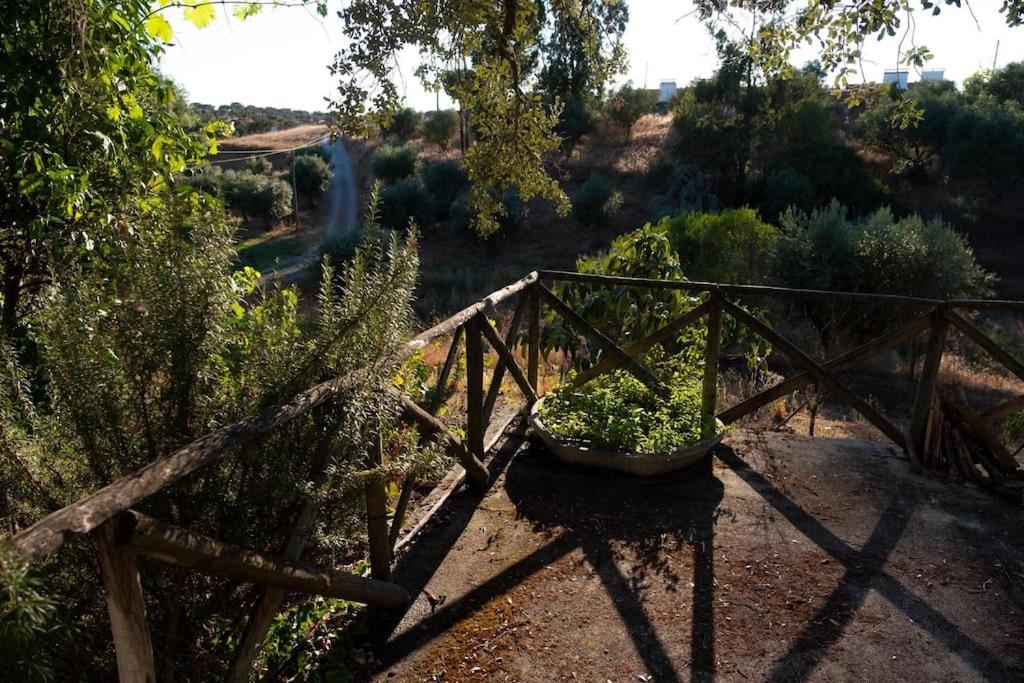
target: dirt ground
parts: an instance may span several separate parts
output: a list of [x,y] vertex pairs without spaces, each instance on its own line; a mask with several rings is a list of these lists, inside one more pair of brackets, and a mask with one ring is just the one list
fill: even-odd
[[1019,534],[1022,510],[967,488],[912,474],[906,462],[883,444],[736,430],[716,452],[714,463],[686,476],[644,480],[563,466],[541,448],[511,437],[494,457],[495,481],[482,500],[468,492],[457,493],[399,559],[395,579],[418,596],[407,612],[385,616],[376,631],[387,634],[375,647],[375,679],[410,681],[513,681],[838,680],[1020,680],[1024,674],[1024,538]]

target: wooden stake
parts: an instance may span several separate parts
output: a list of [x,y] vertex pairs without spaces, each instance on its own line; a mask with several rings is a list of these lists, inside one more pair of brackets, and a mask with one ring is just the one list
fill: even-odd
[[144,598],[135,553],[129,548],[119,543],[118,524],[116,518],[100,525],[94,533],[97,544],[97,551],[115,649],[119,681],[123,683],[154,683],[156,679],[150,630],[146,615]]
[[447,389],[448,379],[457,360],[460,342],[464,331],[464,327],[460,326],[455,330],[455,332],[443,366],[438,378],[432,399],[428,409],[431,414],[436,414],[445,400],[445,394]]
[[932,326],[925,358],[922,368],[909,431],[909,440],[914,446],[909,453],[920,453],[924,446],[925,429],[932,406],[940,368],[948,333],[948,323],[940,308],[933,312]]
[[540,335],[540,299],[535,286],[528,289],[529,305],[528,349],[527,368],[528,379],[535,392],[539,394],[539,357]]
[[[365,494],[368,538],[371,575],[374,579],[387,580],[390,576],[391,555],[390,550],[385,483],[379,476],[374,476],[365,485]],[[383,463],[383,436],[378,433],[376,442],[370,450],[367,460],[371,468],[380,468]]]
[[715,416],[716,411],[718,368],[720,356],[722,321],[721,295],[717,292],[711,292],[711,305],[708,311],[707,334],[705,352],[702,391],[702,438],[709,438],[715,435]]
[[467,391],[467,445],[469,453],[480,462],[484,456],[483,447],[485,427],[483,419],[483,394],[484,370],[483,347],[479,320],[475,317],[466,323]]

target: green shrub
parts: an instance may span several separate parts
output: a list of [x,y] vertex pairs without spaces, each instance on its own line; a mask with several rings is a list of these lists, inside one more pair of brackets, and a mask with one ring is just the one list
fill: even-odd
[[[501,195],[501,205],[504,211],[498,218],[498,229],[487,237],[492,245],[497,242],[490,238],[498,238],[510,235],[519,230],[525,221],[525,213],[517,191],[513,187]],[[450,211],[450,227],[457,232],[462,232],[479,238],[479,234],[473,229],[471,219],[465,199],[461,197],[451,204]]]
[[801,210],[809,210],[813,208],[815,201],[815,187],[807,176],[790,167],[786,167],[774,171],[768,175],[761,204],[761,213],[773,220],[778,217],[780,213],[791,207]]
[[665,231],[684,271],[693,279],[729,283],[764,283],[769,277],[778,237],[778,228],[761,221],[754,210],[745,208],[727,210],[717,213],[692,213],[663,219],[658,227]]
[[596,123],[593,112],[583,103],[577,100],[569,100],[563,103],[555,131],[563,140],[563,147],[569,157],[576,146],[583,137],[594,130]]
[[420,113],[410,107],[406,107],[394,113],[390,121],[383,126],[383,130],[386,135],[397,138],[400,140],[407,140],[414,136],[419,128],[422,117]]
[[540,414],[548,431],[560,438],[600,446],[646,453],[666,454],[700,441],[706,417],[701,414],[701,375],[699,365],[678,361],[659,366],[659,375],[666,379],[670,392],[667,398],[658,397],[632,375],[622,369],[602,375],[578,388],[566,383],[549,393],[541,404]]
[[225,171],[221,176],[221,183],[224,199],[228,206],[242,213],[244,219],[257,218],[269,221],[280,220],[292,212],[293,194],[289,184],[280,179],[257,175],[244,171]]
[[332,154],[330,148],[325,145],[315,145],[317,146],[308,147],[298,150],[294,154],[295,157],[311,156],[319,158],[328,164],[332,164]]
[[458,116],[454,110],[441,110],[443,111],[430,112],[426,114],[421,126],[423,138],[427,141],[440,147],[444,150],[448,149],[458,126]]
[[313,201],[327,191],[332,175],[332,171],[329,165],[318,156],[304,155],[296,158],[293,163],[293,171],[295,175],[295,185],[300,197],[306,197]]
[[382,145],[373,153],[372,164],[373,172],[377,178],[386,183],[393,183],[398,180],[411,177],[416,173],[417,157],[416,149],[407,145]]
[[271,162],[265,157],[251,157],[246,162],[245,169],[251,173],[258,175],[269,175],[273,169]]
[[664,185],[664,192],[653,197],[648,204],[648,218],[654,222],[669,216],[692,212],[717,211],[720,206],[720,202],[712,190],[710,179],[702,170],[692,164],[680,164],[673,166],[656,168],[647,176],[654,185]]
[[204,165],[190,168],[183,173],[181,181],[185,184],[197,190],[213,196],[220,196],[222,191],[222,171],[220,166],[205,164]]
[[926,221],[915,214],[898,220],[888,208],[880,209],[860,220],[851,220],[846,209],[836,201],[827,207],[809,214],[797,211],[785,211],[780,221],[782,235],[775,265],[776,279],[789,287],[894,294],[944,299],[982,296],[988,292],[991,278],[977,263],[966,239],[941,220]]
[[595,172],[572,196],[573,212],[581,223],[586,227],[597,227],[601,225],[621,208],[623,201],[621,193],[616,190],[614,185],[608,177]]
[[433,198],[421,182],[409,180],[400,180],[383,189],[380,196],[380,226],[394,230],[404,230],[409,228],[411,222],[421,231],[432,225],[436,215],[436,206]]
[[469,180],[467,174],[456,161],[439,161],[426,166],[422,173],[422,179],[425,187],[434,198],[437,205],[439,215],[444,218],[448,216],[453,203],[469,188]]

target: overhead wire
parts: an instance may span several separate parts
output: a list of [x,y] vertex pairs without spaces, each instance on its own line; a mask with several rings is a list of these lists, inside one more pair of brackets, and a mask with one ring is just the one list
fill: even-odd
[[217,156],[224,154],[231,154],[246,155],[225,159],[216,159],[209,162],[212,164],[221,164],[257,158],[261,158],[275,155],[288,153],[307,148],[324,144],[329,138],[329,134],[323,134],[307,142],[290,148],[280,149],[252,150],[229,150],[219,151]]

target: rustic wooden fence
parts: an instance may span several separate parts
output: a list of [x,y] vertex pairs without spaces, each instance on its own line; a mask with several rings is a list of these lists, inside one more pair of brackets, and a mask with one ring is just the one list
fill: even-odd
[[[638,360],[642,353],[677,336],[685,327],[707,321],[702,401],[704,410],[728,424],[811,384],[821,385],[846,402],[918,463],[931,457],[927,450],[935,447],[936,384],[947,335],[955,327],[1024,381],[1024,365],[956,311],[985,309],[1023,312],[1024,302],[983,300],[945,301],[905,297],[679,281],[663,281],[543,270],[525,277],[475,303],[409,341],[395,360],[401,361],[433,342],[451,336],[451,345],[426,409],[400,394],[403,419],[429,438],[438,439],[464,468],[456,483],[466,478],[480,490],[490,482],[485,455],[500,439],[502,429],[484,444],[506,372],[522,394],[524,410],[538,398],[542,309],[545,305],[603,352],[599,362],[575,378],[579,385],[613,369],[624,368],[657,393],[666,391],[660,379]],[[393,513],[389,516],[383,481],[366,485],[366,503],[371,579],[300,560],[317,507],[305,500],[278,554],[237,547],[149,517],[133,509],[139,502],[232,453],[237,457],[247,444],[328,402],[357,378],[345,376],[314,386],[291,400],[214,431],[31,525],[8,540],[8,545],[31,562],[40,560],[68,542],[87,537],[96,544],[121,681],[156,681],[154,658],[137,560],[140,555],[230,580],[258,585],[263,589],[234,655],[231,680],[248,681],[254,659],[286,592],[338,597],[374,606],[395,607],[410,600],[406,590],[388,580],[394,550],[399,541],[414,482],[404,481]],[[840,356],[820,363],[735,301],[747,297],[793,297],[910,306],[920,311],[913,319]],[[706,297],[697,307],[650,335],[623,348],[592,325],[546,285],[558,282],[580,282],[598,286],[682,290]],[[907,434],[840,381],[838,374],[928,330],[929,343]],[[719,408],[718,375],[723,316],[727,314],[768,341],[801,368],[801,372],[726,409]],[[993,422],[1024,408],[1024,395],[978,413],[962,405],[971,426],[988,444],[1000,469],[1016,471],[1016,464],[990,427]],[[466,401],[465,440],[461,439],[437,416],[459,356],[464,344]],[[508,329],[502,334],[491,321],[500,305],[514,306]],[[488,385],[485,381],[485,341],[499,356]],[[367,455],[370,464],[380,463],[380,448]],[[526,368],[516,358],[521,345]],[[421,525],[406,533],[406,541]]]

